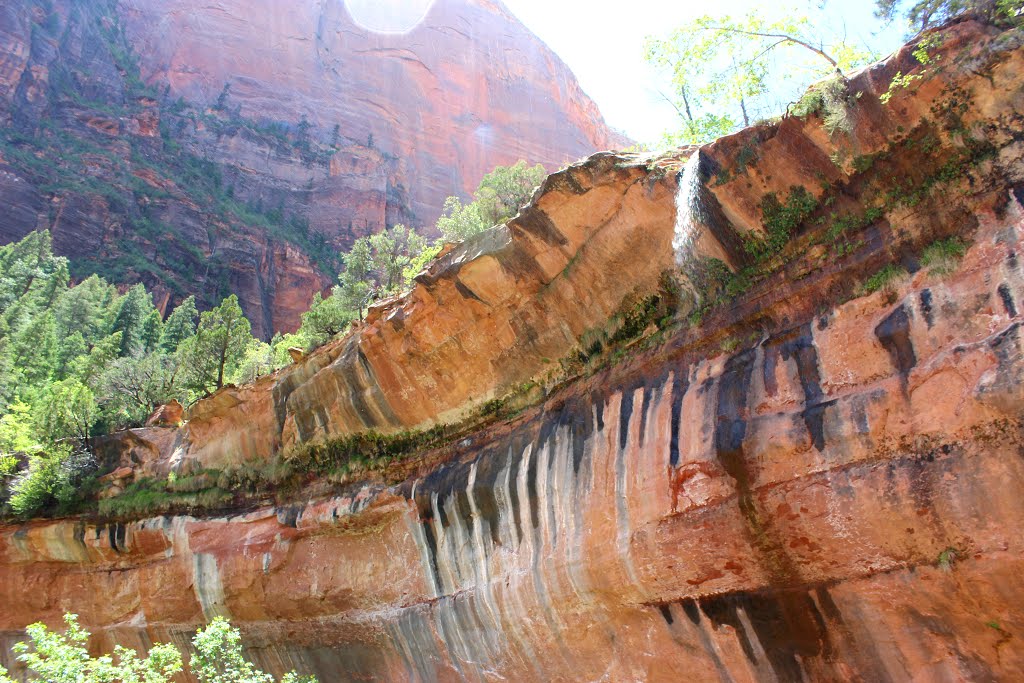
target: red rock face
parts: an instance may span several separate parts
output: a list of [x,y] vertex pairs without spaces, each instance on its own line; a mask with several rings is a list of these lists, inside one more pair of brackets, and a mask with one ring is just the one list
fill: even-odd
[[336,253],[357,238],[399,221],[430,230],[446,196],[469,192],[492,167],[524,159],[553,169],[618,142],[564,64],[499,5],[449,0],[435,3],[422,26],[403,36],[373,34],[355,25],[341,2],[239,2],[215,5],[132,1],[109,5],[13,0],[0,11],[0,123],[0,200],[9,208],[0,222],[0,241],[14,241],[34,228],[50,228],[59,253],[70,256],[76,276],[98,271],[119,282],[137,282],[170,293],[172,305],[191,293],[205,309],[234,291],[259,337],[296,328],[314,293],[329,287],[340,267]]
[[20,81],[28,63],[30,48],[29,44],[31,15],[15,3],[5,3],[0,10],[0,100],[9,102],[13,99],[17,85]]
[[131,0],[121,3],[131,41],[138,49],[146,75],[157,82],[169,82],[173,94],[211,104],[230,83],[229,102],[247,116],[293,122],[304,116],[325,135],[337,123],[343,136],[362,142],[372,136],[376,147],[399,158],[399,174],[410,193],[410,208],[420,224],[433,224],[447,195],[472,192],[480,178],[496,166],[523,159],[552,169],[625,141],[608,130],[595,104],[584,94],[567,66],[500,4],[475,0],[441,0],[433,4],[421,23],[406,34],[392,35],[370,32],[356,24],[343,2],[235,0],[210,5],[189,0]]
[[[375,473],[352,475],[336,490],[307,478],[301,495],[272,506],[256,499],[234,511],[120,520],[40,520],[0,530],[0,627],[11,642],[24,623],[74,610],[98,634],[96,646],[171,640],[183,646],[197,624],[223,614],[242,627],[253,660],[277,672],[296,667],[327,680],[615,680],[850,681],[1018,680],[1024,673],[1024,653],[1013,645],[1024,628],[1024,502],[1024,391],[1024,266],[1024,145],[1018,136],[1024,56],[1011,35],[964,21],[945,31],[942,62],[957,65],[876,107],[907,52],[853,79],[864,109],[851,136],[828,140],[817,117],[744,131],[700,150],[701,162],[716,170],[699,183],[710,217],[695,250],[744,262],[739,235],[764,229],[759,203],[799,182],[822,198],[812,217],[793,233],[777,261],[757,261],[764,277],[693,325],[682,322],[627,348],[621,361],[573,378],[521,413]],[[364,329],[277,376],[222,391],[191,408],[183,428],[151,428],[115,435],[103,447],[111,464],[134,463],[133,477],[235,466],[240,453],[258,465],[282,456],[282,440],[324,439],[370,427],[390,431],[457,418],[506,386],[547,372],[543,354],[584,341],[592,318],[607,317],[633,275],[641,294],[654,291],[661,266],[671,263],[676,180],[651,160],[601,155],[552,177],[496,245],[480,243],[450,252],[407,298],[378,307]],[[926,246],[953,234],[968,247],[945,272],[922,258]],[[859,284],[891,262],[915,271],[870,294]],[[836,218],[884,204],[883,215],[829,239]],[[423,353],[430,342],[465,346],[461,365]],[[833,164],[829,157],[856,141],[872,163]],[[741,173],[736,154],[749,145],[758,159]]]

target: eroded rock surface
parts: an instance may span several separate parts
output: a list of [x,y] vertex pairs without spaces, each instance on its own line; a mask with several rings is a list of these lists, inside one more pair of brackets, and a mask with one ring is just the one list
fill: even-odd
[[[695,250],[743,264],[742,233],[764,229],[756,211],[764,196],[826,172],[833,191],[807,184],[824,199],[767,276],[693,326],[681,324],[623,360],[557,388],[536,406],[413,460],[397,485],[373,476],[337,492],[225,514],[111,520],[40,520],[0,531],[0,624],[10,642],[24,623],[76,610],[102,643],[186,642],[193,628],[215,615],[227,615],[242,628],[253,659],[276,672],[296,667],[329,680],[920,680],[1017,680],[1024,671],[1024,611],[1022,412],[1024,277],[1024,178],[1019,37],[963,21],[947,29],[943,60],[957,66],[894,99],[890,109],[872,107],[903,56],[856,77],[866,107],[857,129],[884,131],[857,143],[873,164],[826,165],[828,145],[815,118],[744,132],[704,149],[705,187],[725,219],[705,227]],[[534,202],[510,227],[448,254],[406,299],[381,307],[359,333],[258,384],[223,391],[193,408],[184,427],[134,431],[113,440],[153,473],[277,457],[290,443],[373,428],[395,430],[455,418],[506,387],[545,372],[544,353],[574,348],[593,321],[654,288],[672,253],[676,181],[639,160],[605,155],[551,177]],[[920,262],[924,247],[953,234],[970,245],[948,274]],[[878,203],[884,214],[828,242],[831,210],[846,212]],[[911,273],[870,295],[859,284],[886,263],[905,263]],[[749,143],[758,157],[746,175],[736,173],[734,151]],[[950,132],[946,115],[964,92],[972,101]],[[442,341],[465,345],[461,364],[445,362]],[[907,182],[892,196],[895,168]]]

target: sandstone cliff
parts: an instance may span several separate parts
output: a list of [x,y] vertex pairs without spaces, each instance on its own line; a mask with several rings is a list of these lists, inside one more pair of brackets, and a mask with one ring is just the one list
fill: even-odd
[[76,276],[96,271],[118,282],[143,281],[172,304],[191,293],[208,306],[230,292],[237,293],[259,336],[295,329],[314,292],[328,287],[338,271],[337,251],[360,236],[399,221],[431,228],[447,195],[467,192],[494,166],[524,159],[553,168],[619,142],[563,63],[504,9],[490,2],[450,0],[434,3],[423,24],[405,36],[375,34],[354,24],[342,2],[193,3],[134,0],[85,2],[14,0],[0,9],[0,200],[9,208],[0,222],[0,241],[13,241],[36,228],[50,228],[58,251],[71,257]]
[[481,177],[496,166],[524,159],[543,163],[552,169],[623,141],[606,127],[596,106],[582,91],[568,67],[497,1],[447,0],[432,3],[422,21],[405,34],[369,32],[355,21],[345,3],[315,0],[286,4],[270,0],[229,0],[210,5],[189,0],[124,0],[122,5],[130,41],[138,47],[144,73],[170,85],[172,95],[212,104],[228,84],[231,98],[243,115],[295,122],[303,116],[325,134],[337,123],[345,137],[365,142],[370,136],[383,151],[395,155],[409,194],[409,210],[423,222],[435,221],[446,195],[472,191]]
[[[1020,336],[1024,274],[1019,253],[1024,231],[1024,55],[1021,35],[963,20],[945,29],[941,70],[882,105],[876,100],[896,72],[912,66],[909,49],[853,78],[851,91],[861,92],[852,133],[827,137],[817,115],[747,130],[702,149],[656,159],[601,154],[552,176],[510,225],[446,254],[404,299],[384,304],[356,334],[255,385],[225,390],[192,408],[184,427],[137,429],[111,438],[103,452],[138,476],[238,477],[239,467],[293,462],[372,427],[385,433],[460,421],[459,437],[436,440],[405,459],[345,464],[292,490],[263,489],[177,514],[43,520],[0,529],[0,625],[10,643],[25,622],[73,610],[108,643],[185,642],[197,623],[223,613],[243,628],[253,659],[275,671],[298,667],[328,680],[1016,680],[1022,673],[1024,507],[1020,503],[1024,361]],[[783,248],[758,259],[743,244],[799,214]],[[667,284],[663,271],[677,271],[673,240],[693,229],[680,287]],[[933,248],[954,236],[967,246],[961,259],[936,260]],[[705,255],[728,261],[736,272],[707,278]],[[699,173],[678,173],[689,157]]]

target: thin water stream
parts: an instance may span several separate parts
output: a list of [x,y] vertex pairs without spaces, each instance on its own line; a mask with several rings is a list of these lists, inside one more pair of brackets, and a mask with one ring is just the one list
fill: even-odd
[[680,175],[676,199],[677,212],[673,240],[673,247],[678,265],[682,267],[690,260],[693,246],[707,222],[707,216],[702,197],[703,187],[699,172],[700,162],[700,150],[695,150],[688,159]]

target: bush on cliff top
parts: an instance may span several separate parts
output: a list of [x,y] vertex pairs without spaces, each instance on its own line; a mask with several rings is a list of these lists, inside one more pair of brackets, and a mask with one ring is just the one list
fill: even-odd
[[482,179],[474,195],[474,201],[464,205],[458,197],[452,196],[447,198],[442,215],[437,222],[437,227],[446,241],[458,242],[512,218],[529,199],[537,186],[541,184],[546,176],[546,172],[540,164],[530,167],[522,160],[508,167],[498,166]]
[[998,24],[1014,23],[1020,20],[1024,4],[1021,0],[909,0],[875,0],[876,16],[888,23],[901,15],[912,32],[922,31],[939,25],[959,15],[973,13],[983,19]]
[[94,486],[95,461],[89,453],[75,450],[66,442],[52,447],[49,453],[40,453],[29,456],[27,469],[11,479],[9,504],[11,509],[19,518],[30,518],[46,510],[53,510],[59,514],[69,512]]

